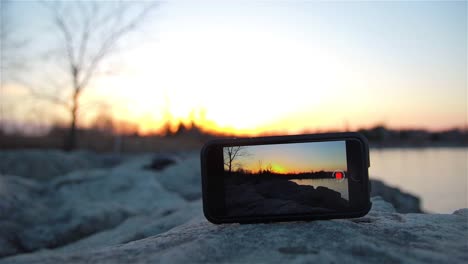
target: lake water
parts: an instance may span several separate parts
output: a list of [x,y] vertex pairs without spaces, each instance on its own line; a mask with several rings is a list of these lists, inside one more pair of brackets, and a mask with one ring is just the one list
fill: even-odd
[[396,187],[406,192],[419,196],[421,199],[423,210],[434,213],[451,213],[456,209],[468,207],[468,198],[467,194],[468,184],[468,148],[399,148],[395,149],[371,149],[370,153],[371,165],[369,172],[371,178],[377,179],[381,180],[388,185]]

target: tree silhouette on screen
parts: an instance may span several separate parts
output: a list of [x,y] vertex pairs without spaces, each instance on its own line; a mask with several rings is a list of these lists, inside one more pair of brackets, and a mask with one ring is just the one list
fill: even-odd
[[245,149],[245,147],[239,146],[235,146],[231,147],[225,147],[223,150],[224,164],[230,174],[232,172],[235,160],[240,157],[247,156],[248,154]]

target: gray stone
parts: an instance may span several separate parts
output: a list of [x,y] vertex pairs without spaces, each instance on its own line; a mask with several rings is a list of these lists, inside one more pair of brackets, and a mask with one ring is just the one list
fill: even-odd
[[215,225],[208,222],[200,215],[196,216],[190,221],[161,234],[128,243],[86,250],[59,252],[50,251],[20,255],[0,260],[0,263],[152,263],[314,263],[462,263],[468,261],[468,245],[466,241],[468,229],[468,221],[466,210],[460,210],[453,214],[400,214],[395,212],[391,205],[379,198],[374,198],[372,211],[365,217],[353,219],[343,219],[320,221],[241,225],[237,224]]
[[187,222],[194,217],[202,214],[201,209],[201,201],[197,200],[186,204],[175,210],[157,210],[152,213],[134,216],[127,219],[119,225],[117,227],[99,232],[84,238],[74,243],[69,244],[55,250],[57,252],[61,251],[65,252],[69,252],[100,247],[104,245],[115,245],[141,239],[162,233]]
[[378,196],[382,197],[385,201],[389,202],[393,205],[397,212],[404,213],[422,213],[421,204],[420,199],[416,196],[402,191],[397,188],[386,185],[382,181],[373,179],[371,181],[371,196]]
[[[375,194],[383,194],[383,198],[373,197],[374,206],[368,215],[357,219],[250,225],[214,225],[206,221],[202,215],[199,154],[185,153],[176,155],[150,154],[127,157],[121,162],[107,162],[102,168],[102,157],[96,154],[82,153],[67,154],[62,152],[16,152],[15,165],[1,167],[12,173],[18,172],[22,177],[6,174],[0,170],[0,250],[0,263],[18,263],[147,262],[238,262],[242,263],[265,262],[390,262],[394,263],[459,262],[467,261],[467,225],[468,209],[459,209],[451,215],[421,214],[400,214],[401,211],[416,211],[419,201],[395,188],[373,185]],[[162,159],[167,157],[175,161],[174,165],[156,170],[145,169],[156,157]],[[80,159],[91,160],[92,164],[80,163]],[[24,155],[32,157],[26,158],[23,165],[19,162]],[[397,210],[384,200],[390,201],[398,206]],[[50,166],[65,159],[65,164]],[[41,162],[48,164],[41,171]],[[47,158],[55,160],[49,164]],[[38,162],[28,162],[37,158]]]
[[39,202],[46,190],[42,185],[31,180],[9,175],[0,175],[0,256],[11,255],[27,251],[24,247],[19,236],[20,232],[27,226],[32,226],[36,225],[38,216],[42,216],[47,215],[48,210],[47,206]]
[[177,193],[181,196],[188,201],[195,200],[201,197],[201,186],[200,159],[198,155],[192,155],[181,161],[179,159],[178,166],[172,166],[166,169],[160,174],[158,174],[157,179],[167,190]]
[[[143,165],[149,162],[148,156],[139,156],[125,164],[106,169],[97,169],[77,170],[45,182],[40,182],[15,176],[0,175],[0,223],[0,257],[25,252],[62,247],[93,236],[94,234],[119,227],[124,230],[128,219],[152,219],[175,212],[179,209],[188,206],[186,200],[178,193],[167,190],[157,179],[160,173],[144,170]],[[154,228],[153,231],[146,229],[142,225],[136,226],[134,234],[121,231],[121,240],[114,239],[115,243],[125,242],[142,237],[166,230],[162,223],[160,229]],[[112,244],[101,238],[99,246]],[[179,221],[173,220],[174,225],[182,223],[185,218],[181,216]]]
[[98,155],[91,152],[83,151],[69,152],[65,152],[57,150],[10,150],[10,151],[0,151],[0,174],[8,175],[12,175],[24,177],[31,179],[44,180],[48,180],[53,178],[75,170],[82,170],[100,167],[110,167],[119,163],[121,158],[111,155]]

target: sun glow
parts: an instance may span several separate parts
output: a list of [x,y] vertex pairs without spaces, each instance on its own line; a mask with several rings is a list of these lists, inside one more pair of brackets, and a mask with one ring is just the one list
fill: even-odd
[[[466,46],[466,16],[456,4],[446,4],[447,12],[439,12],[440,6],[433,4],[422,4],[415,14],[404,5],[392,4],[391,9],[401,16],[399,20],[387,15],[387,4],[306,2],[293,4],[269,2],[229,3],[221,1],[206,3],[177,2],[161,5],[161,15],[148,24],[145,33],[138,32],[125,43],[102,65],[91,86],[83,92],[78,124],[83,127],[91,124],[101,111],[109,113],[116,119],[136,124],[139,134],[162,133],[168,128],[175,131],[180,123],[188,127],[193,123],[206,131],[249,136],[264,134],[290,134],[330,130],[359,129],[381,124],[394,128],[420,127],[435,130],[466,126],[466,87],[467,83]],[[27,99],[17,87],[1,89],[6,119],[54,123],[54,119],[69,123],[70,113],[52,104],[47,105]],[[24,22],[30,32],[45,33],[33,25],[47,20],[30,7],[31,15]],[[41,49],[52,45],[46,37],[31,37],[38,40],[34,45]],[[107,105],[102,108],[90,107],[95,102],[103,102]],[[27,73],[28,79],[44,73],[38,66],[38,74]],[[107,69],[117,70],[109,75],[99,74]],[[376,14],[382,17],[381,21],[374,18]]]
[[[192,120],[206,129],[238,134],[255,135],[268,132],[299,133],[307,129],[343,129],[348,121],[352,125],[347,129],[356,129],[384,122],[391,126],[414,126],[419,125],[445,127],[458,122],[466,122],[461,114],[466,111],[466,64],[466,60],[460,60],[464,53],[454,56],[434,50],[431,54],[447,54],[439,61],[446,62],[449,57],[455,62],[465,62],[464,66],[455,69],[465,70],[463,74],[447,77],[429,72],[440,73],[438,59],[423,66],[407,67],[422,59],[417,58],[421,45],[412,46],[391,34],[389,29],[384,35],[362,34],[375,29],[367,23],[366,17],[346,18],[353,13],[322,15],[320,5],[304,4],[304,10],[283,6],[256,4],[249,6],[219,4],[210,6],[211,11],[186,8],[182,4],[171,7],[179,16],[175,19],[160,20],[157,42],[148,42],[131,56],[135,66],[133,70],[144,92],[129,95],[152,113],[169,113],[173,120],[188,123]],[[397,24],[411,27],[404,34],[419,32],[420,25],[408,20]],[[447,80],[454,80],[448,85],[458,94],[444,92],[440,87],[447,85]],[[427,23],[446,23],[441,19],[422,16]],[[434,37],[445,40],[446,34],[434,29]],[[433,37],[421,36],[421,43]],[[404,47],[395,54],[395,46]],[[288,9],[294,17],[284,12],[284,7]],[[416,103],[421,112],[414,111]],[[374,25],[385,28],[387,24]],[[438,47],[429,45],[428,50]]]
[[282,174],[285,173],[291,173],[291,172],[286,170],[285,168],[280,165],[276,164],[273,164],[272,166],[272,170],[273,172]]
[[[336,57],[332,47],[327,47],[309,39],[300,39],[294,35],[286,37],[265,32],[253,26],[239,31],[237,26],[233,28],[218,28],[214,26],[206,26],[198,29],[196,39],[192,32],[162,32],[161,42],[150,44],[131,54],[134,67],[127,76],[112,80],[112,86],[121,86],[119,90],[114,90],[114,95],[126,99],[131,106],[129,111],[141,117],[145,113],[153,113],[154,119],[170,119],[185,123],[194,121],[209,130],[218,130],[240,134],[257,134],[282,127],[276,120],[286,120],[297,113],[315,111],[334,96],[333,89],[346,80],[342,78],[334,78],[336,74],[344,75],[342,68],[343,63]],[[304,128],[304,123],[290,124],[285,125],[289,130]],[[130,86],[138,87],[143,92],[135,92]],[[142,124],[148,130],[155,127],[148,124]],[[314,126],[320,126],[320,120],[315,119]],[[329,112],[329,119],[334,114]],[[142,121],[148,118],[137,118]]]

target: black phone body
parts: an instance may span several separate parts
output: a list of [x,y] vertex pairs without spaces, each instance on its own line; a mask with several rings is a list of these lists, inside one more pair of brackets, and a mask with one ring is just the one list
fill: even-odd
[[370,165],[368,143],[366,138],[360,133],[333,133],[249,138],[217,139],[206,143],[201,152],[201,161],[203,204],[204,215],[211,222],[216,224],[227,223],[244,223],[311,220],[322,219],[359,217],[367,214],[371,207],[368,169]]

